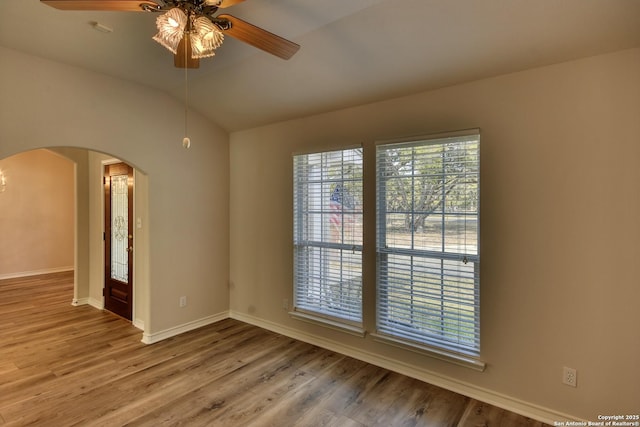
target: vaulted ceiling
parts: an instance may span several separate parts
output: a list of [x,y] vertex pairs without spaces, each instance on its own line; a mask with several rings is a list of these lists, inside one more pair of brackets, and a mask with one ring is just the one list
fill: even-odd
[[[200,69],[188,71],[190,107],[230,132],[283,120],[319,113],[492,76],[613,51],[640,46],[640,0],[247,0],[224,11],[298,43],[302,48],[292,59],[285,61],[228,37],[213,58],[202,59]],[[0,0],[0,45],[12,49],[157,88],[183,100],[185,71],[174,68],[172,54],[153,41],[156,14],[128,12],[78,12],[56,10],[35,0]],[[110,33],[97,32],[91,24],[97,22],[114,30]]]

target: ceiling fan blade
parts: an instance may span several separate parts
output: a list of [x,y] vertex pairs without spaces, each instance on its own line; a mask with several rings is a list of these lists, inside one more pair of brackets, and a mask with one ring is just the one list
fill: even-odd
[[233,16],[226,14],[217,16],[217,19],[226,21],[230,24],[229,28],[224,30],[224,33],[264,51],[270,53],[283,59],[289,59],[300,49],[299,45]]
[[93,10],[100,11],[143,11],[142,5],[147,5],[156,8],[158,4],[149,0],[41,0],[42,3],[57,9],[64,10],[73,10],[80,11],[84,10],[89,11]]
[[174,56],[174,63],[175,67],[180,68],[187,68],[194,69],[199,68],[199,59],[195,58],[192,58],[192,49],[188,33],[185,33],[177,48],[176,54]]
[[220,5],[217,6],[220,8],[226,8],[243,2],[246,0],[222,0],[220,4]]

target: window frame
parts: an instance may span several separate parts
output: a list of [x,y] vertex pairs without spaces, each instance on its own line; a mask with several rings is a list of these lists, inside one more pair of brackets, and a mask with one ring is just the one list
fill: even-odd
[[[363,320],[362,281],[363,255],[363,245],[361,240],[358,244],[344,242],[344,224],[341,224],[342,232],[340,236],[341,242],[335,242],[327,241],[323,228],[321,240],[303,239],[309,233],[304,229],[309,226],[305,221],[311,211],[304,203],[309,203],[308,196],[309,188],[304,188],[313,182],[321,187],[328,184],[342,185],[346,182],[359,183],[360,199],[364,186],[362,173],[363,151],[362,146],[352,146],[343,148],[293,154],[293,260],[294,264],[293,291],[293,308],[289,314],[296,319],[322,325],[334,329],[364,337]],[[360,281],[359,288],[359,315],[355,317],[351,315],[340,316],[319,308],[310,306],[298,298],[305,284],[300,279],[308,276],[308,272],[300,271],[302,264],[309,261],[304,258],[304,252],[308,249],[322,251],[340,251],[341,260],[343,251],[359,254]],[[297,174],[304,168],[297,165],[298,159],[308,158],[308,156],[322,156],[320,168],[324,167],[324,156],[335,155],[339,153],[342,158],[341,179],[325,179],[322,172],[320,181],[311,179],[308,170],[306,176],[300,178]],[[345,153],[360,150],[360,179],[345,178]],[[352,215],[360,215],[360,230],[362,234],[362,219],[364,215],[361,205],[359,214],[355,208],[350,211]],[[320,213],[323,222],[327,219],[324,215],[330,215],[329,211],[321,208]],[[330,280],[322,272],[320,280]],[[345,210],[341,207],[341,216],[344,220]],[[321,192],[321,201],[327,195]],[[339,274],[341,279],[343,271],[341,267]]]
[[[479,360],[480,354],[480,285],[479,280],[480,254],[480,129],[471,129],[462,131],[400,139],[381,141],[376,142],[376,319],[376,331],[373,335],[376,340],[415,351],[424,352],[436,357],[480,370],[484,370],[484,363]],[[387,244],[387,196],[386,185],[390,178],[383,178],[380,162],[380,152],[395,147],[421,147],[438,145],[469,138],[477,138],[476,164],[476,200],[476,254],[468,254],[452,253],[445,250],[445,244],[443,239],[443,250],[439,251],[424,250],[412,248],[408,249],[390,248]],[[473,302],[474,308],[473,323],[474,333],[472,346],[452,343],[449,339],[443,339],[444,334],[433,334],[429,333],[415,334],[405,331],[393,330],[383,311],[388,309],[389,303],[381,300],[390,287],[388,283],[384,285],[389,255],[410,256],[413,264],[413,257],[438,260],[442,263],[461,261],[473,265]],[[413,266],[408,270],[411,274],[411,287],[413,290]],[[412,242],[416,231],[410,231]],[[446,217],[444,208],[441,216]],[[413,206],[410,213],[416,213]],[[445,285],[442,285],[442,292],[445,292]],[[412,168],[412,175],[416,173]]]

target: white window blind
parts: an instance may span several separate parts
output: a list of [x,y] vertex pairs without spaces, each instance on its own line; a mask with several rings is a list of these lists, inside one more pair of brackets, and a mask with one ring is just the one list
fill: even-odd
[[343,150],[294,156],[294,292],[295,310],[350,324],[360,325],[362,321],[362,149]]
[[479,133],[398,143],[381,144],[377,146],[377,325],[379,334],[459,353],[478,355],[480,346],[479,327]]

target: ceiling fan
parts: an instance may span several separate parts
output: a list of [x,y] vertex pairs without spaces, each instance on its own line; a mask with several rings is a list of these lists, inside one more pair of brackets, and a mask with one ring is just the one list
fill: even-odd
[[283,59],[289,59],[299,50],[299,45],[229,14],[215,15],[219,8],[226,8],[242,2],[245,0],[40,0],[46,5],[63,10],[90,11],[121,11],[154,12],[163,13],[155,19],[159,32],[152,38],[174,54],[174,66],[181,68],[199,68],[199,58],[214,56],[214,50],[220,46],[226,34],[230,36]]

